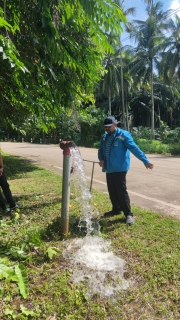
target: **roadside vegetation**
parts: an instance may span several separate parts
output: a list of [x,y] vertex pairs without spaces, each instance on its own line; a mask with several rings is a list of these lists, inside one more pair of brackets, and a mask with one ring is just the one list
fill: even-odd
[[[66,116],[62,122],[62,128],[59,135],[59,126],[56,131],[54,129],[54,136],[52,132],[48,134],[43,134],[44,139],[42,139],[42,130],[32,127],[30,131],[27,131],[27,135],[28,139],[26,139],[27,142],[38,143],[43,143],[48,144],[52,143],[59,144],[60,139],[73,141],[80,147],[99,148],[100,144],[100,140],[103,133],[103,123],[105,116],[103,113],[96,115],[84,115],[83,118],[79,119],[79,123],[81,127],[81,132],[78,132],[77,128],[72,118]],[[132,127],[130,130],[133,137],[135,141],[141,149],[146,153],[162,154],[171,156],[180,156],[180,127],[175,128],[174,130],[170,130],[168,126],[162,123],[160,127],[155,130],[155,140],[150,140],[151,130],[149,127]],[[22,136],[20,133],[15,139],[7,139],[3,133],[0,133],[0,141],[12,141],[22,142]]]
[[180,145],[179,143],[165,144],[159,141],[152,140],[152,141],[144,139],[137,139],[136,143],[137,143],[141,150],[142,150],[146,153],[153,154],[160,154],[177,156],[180,155]]
[[[23,3],[10,1],[0,1],[0,27],[1,31],[0,42],[0,95],[1,103],[0,110],[1,114],[0,135],[1,139],[31,142],[54,143],[58,143],[60,139],[71,139],[78,145],[91,147],[98,143],[101,132],[103,120],[108,114],[114,115],[124,129],[143,128],[148,129],[148,137],[140,136],[144,139],[159,140],[166,144],[175,142],[175,136],[180,129],[180,74],[179,37],[180,19],[178,15],[179,9],[164,11],[162,1],[142,0],[146,5],[144,21],[136,20],[136,7],[125,8],[125,1],[121,0],[76,0],[51,1],[45,0]],[[130,33],[126,40],[130,40],[133,46],[128,46],[120,39],[124,31]],[[170,138],[170,130],[173,137],[172,141],[166,141],[166,132]],[[174,146],[172,154],[177,154],[178,147]]]
[[[70,212],[70,230],[68,238],[62,241],[60,233],[61,224],[60,215],[62,178],[54,173],[32,165],[29,161],[15,157],[4,155],[5,168],[13,194],[21,208],[9,216],[1,212],[0,229],[0,297],[1,301],[0,316],[1,320],[14,319],[57,320],[61,319],[92,320],[102,319],[107,320],[136,320],[140,319],[157,320],[180,320],[180,261],[179,257],[180,249],[180,221],[167,216],[133,207],[136,222],[133,227],[126,226],[122,215],[107,219],[100,218],[99,222],[101,226],[102,237],[111,241],[111,248],[116,255],[126,260],[126,267],[125,278],[133,283],[127,290],[120,291],[114,299],[104,298],[97,294],[88,297],[86,293],[86,283],[73,284],[71,279],[72,271],[69,267],[68,262],[63,256],[63,252],[72,239],[85,237],[85,233],[78,228],[79,213],[81,204],[75,201],[73,194],[73,183],[71,187]],[[110,203],[107,195],[101,192],[93,191],[94,204],[101,214],[110,209]]]

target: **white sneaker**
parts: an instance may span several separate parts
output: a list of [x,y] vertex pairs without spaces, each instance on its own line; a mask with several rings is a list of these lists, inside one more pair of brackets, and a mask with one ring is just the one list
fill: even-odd
[[16,203],[14,207],[10,207],[6,208],[6,212],[9,213],[13,210],[15,210],[19,208],[19,207]]
[[133,216],[129,215],[126,217],[126,224],[131,225],[135,224],[134,223],[134,219]]

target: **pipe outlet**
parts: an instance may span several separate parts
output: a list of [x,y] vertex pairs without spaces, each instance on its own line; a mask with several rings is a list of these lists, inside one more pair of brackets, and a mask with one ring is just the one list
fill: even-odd
[[72,145],[74,145],[72,141],[67,141],[61,140],[60,143],[60,147],[63,151],[63,155],[67,156],[71,156],[70,148],[74,146]]

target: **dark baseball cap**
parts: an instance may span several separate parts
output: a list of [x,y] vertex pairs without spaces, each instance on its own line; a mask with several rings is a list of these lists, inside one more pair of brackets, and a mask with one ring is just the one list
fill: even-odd
[[104,121],[104,126],[110,126],[114,124],[115,122],[116,124],[116,119],[112,116],[108,116]]

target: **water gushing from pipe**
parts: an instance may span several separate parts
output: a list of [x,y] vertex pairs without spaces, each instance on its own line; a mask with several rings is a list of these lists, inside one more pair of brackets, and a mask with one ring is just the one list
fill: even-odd
[[93,235],[91,234],[101,235],[100,230],[100,226],[98,222],[99,217],[99,213],[97,209],[93,203],[93,199],[92,195],[88,189],[87,180],[85,176],[84,167],[83,161],[79,150],[77,146],[73,146],[75,147],[71,148],[72,162],[73,171],[71,177],[74,181],[74,186],[76,197],[76,201],[80,203],[80,219],[79,226],[80,228],[84,227],[85,224],[86,228],[86,231],[87,235]]

